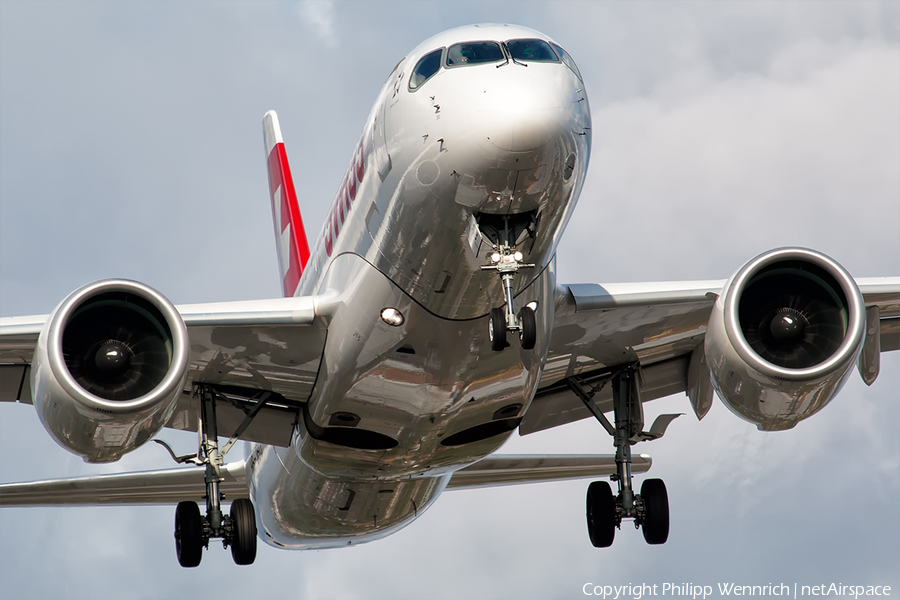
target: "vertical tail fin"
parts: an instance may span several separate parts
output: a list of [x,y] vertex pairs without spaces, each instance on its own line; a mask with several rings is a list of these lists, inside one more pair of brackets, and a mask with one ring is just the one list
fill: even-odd
[[282,278],[283,296],[288,297],[295,296],[302,272],[310,258],[310,251],[298,204],[277,115],[273,110],[264,115],[263,126],[267,158],[269,189],[272,206],[279,265]]

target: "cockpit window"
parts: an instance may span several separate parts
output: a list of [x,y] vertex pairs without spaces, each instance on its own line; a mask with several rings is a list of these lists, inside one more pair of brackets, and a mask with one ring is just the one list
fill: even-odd
[[440,70],[441,56],[443,49],[439,49],[429,53],[422,57],[416,65],[411,76],[409,84],[410,90],[415,90]]
[[554,52],[551,48],[545,41],[537,39],[523,39],[521,40],[510,40],[506,44],[512,58],[521,62],[559,62],[559,60]]
[[446,62],[446,66],[459,66],[502,61],[505,58],[499,44],[495,42],[471,42],[467,43],[456,44],[449,47]]
[[561,58],[564,64],[572,70],[577,76],[582,81],[582,77],[573,59],[563,48],[556,44],[551,42],[550,44],[556,52]]

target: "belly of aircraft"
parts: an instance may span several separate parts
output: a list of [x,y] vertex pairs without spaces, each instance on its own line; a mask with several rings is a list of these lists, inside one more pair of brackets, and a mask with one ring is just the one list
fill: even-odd
[[[523,350],[510,333],[510,347],[501,353],[490,350],[488,317],[459,321],[438,317],[421,306],[383,274],[357,255],[345,254],[333,262],[323,288],[348,290],[334,311],[315,388],[308,403],[296,445],[300,457],[318,471],[331,476],[391,478],[443,473],[492,453],[518,424],[540,379],[543,356],[548,346],[554,288],[553,268],[549,268],[515,300],[519,305],[536,301],[539,333],[534,350]],[[402,324],[390,325],[380,317],[386,307],[402,314]]]
[[[356,254],[344,254],[333,261],[322,288],[345,290],[335,302],[317,383],[296,428],[291,448],[259,448],[248,458],[252,491],[259,510],[261,538],[277,546],[303,548],[331,547],[379,538],[407,524],[429,506],[443,489],[453,472],[497,450],[517,427],[540,381],[542,358],[548,346],[555,280],[552,266],[516,299],[518,303],[537,302],[539,331],[536,348],[525,351],[510,334],[510,347],[500,353],[490,350],[488,318],[454,321],[438,317],[419,305],[379,271]],[[392,308],[402,316],[402,323],[393,325],[380,318],[384,308]]]
[[449,480],[449,475],[390,481],[369,481],[328,477],[316,472],[301,460],[293,450],[268,446],[256,446],[249,460],[256,462],[250,480],[251,495],[257,508],[257,524],[260,538],[271,546],[296,550],[334,548],[372,541],[390,535],[411,522],[433,503]]

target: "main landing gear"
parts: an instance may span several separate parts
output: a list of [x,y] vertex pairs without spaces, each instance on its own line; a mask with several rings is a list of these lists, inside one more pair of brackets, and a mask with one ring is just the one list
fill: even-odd
[[[662,544],[666,542],[669,531],[669,511],[666,487],[661,479],[647,479],[642,484],[640,494],[635,494],[632,487],[631,458],[631,445],[641,441],[648,441],[662,436],[667,425],[676,415],[663,415],[654,424],[650,432],[643,432],[643,411],[637,391],[636,370],[632,365],[613,372],[611,380],[612,385],[615,427],[611,424],[597,406],[590,400],[601,387],[586,389],[582,381],[576,377],[567,378],[567,384],[615,440],[617,472],[609,478],[618,483],[618,494],[614,496],[609,483],[602,481],[592,482],[588,488],[586,502],[586,514],[589,538],[594,547],[610,547],[614,540],[616,528],[620,528],[623,519],[634,519],[635,528],[641,528],[646,542],[650,544]],[[656,425],[662,421],[662,428]]]
[[254,507],[251,501],[245,498],[236,499],[232,502],[229,515],[224,515],[221,506],[222,495],[219,488],[221,479],[220,469],[224,463],[223,457],[265,402],[265,398],[260,401],[255,411],[248,415],[246,420],[221,452],[218,445],[215,404],[217,395],[214,389],[200,385],[197,390],[201,403],[201,428],[202,440],[200,450],[197,454],[180,457],[175,457],[170,448],[162,441],[177,462],[205,465],[206,503],[206,516],[202,516],[198,503],[191,501],[180,502],[176,507],[175,520],[175,538],[177,559],[182,567],[195,567],[200,564],[204,547],[208,549],[210,539],[222,538],[224,548],[231,546],[233,561],[239,565],[248,565],[254,562],[257,549],[257,531]]

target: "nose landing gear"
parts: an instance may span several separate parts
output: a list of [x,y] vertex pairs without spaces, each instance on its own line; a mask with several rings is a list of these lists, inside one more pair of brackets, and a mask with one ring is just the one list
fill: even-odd
[[529,306],[524,306],[517,315],[514,308],[513,285],[513,279],[520,269],[532,268],[536,265],[522,262],[523,254],[504,244],[491,255],[492,264],[482,266],[481,270],[496,270],[501,278],[504,297],[504,307],[492,309],[490,317],[490,326],[489,330],[492,350],[501,351],[508,346],[506,339],[507,331],[518,332],[522,349],[529,350],[534,348],[536,341],[536,322],[534,310]]
[[535,237],[540,217],[535,210],[522,213],[498,214],[481,213],[475,215],[479,228],[485,239],[489,240],[493,248],[490,258],[490,264],[481,266],[481,270],[495,270],[501,279],[501,286],[504,299],[503,306],[491,309],[489,330],[492,350],[501,351],[508,347],[506,335],[509,331],[517,332],[523,349],[530,350],[536,346],[536,323],[535,310],[532,305],[527,305],[516,312],[514,304],[514,278],[521,269],[535,268],[534,264],[523,262],[524,254],[516,249]]

